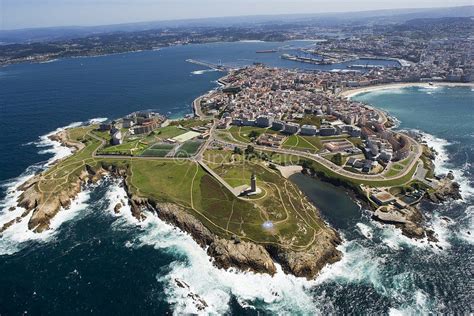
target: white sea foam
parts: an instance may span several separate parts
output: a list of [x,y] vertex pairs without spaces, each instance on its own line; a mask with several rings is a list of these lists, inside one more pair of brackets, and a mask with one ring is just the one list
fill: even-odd
[[51,63],[58,61],[60,59],[51,59],[51,60],[40,62],[40,64],[44,64]]
[[[49,136],[66,129],[81,126],[83,122],[75,122],[63,127],[59,128],[51,132],[39,137],[38,141],[31,143],[41,149],[39,154],[52,154],[51,158],[44,162],[33,165],[29,167],[18,177],[4,182],[2,186],[6,193],[5,197],[0,203],[0,227],[12,220],[21,216],[25,209],[17,206],[17,201],[22,192],[18,190],[21,184],[27,181],[39,172],[45,169],[59,159],[62,159],[72,154],[72,150],[67,147],[63,146],[59,142],[49,139]],[[27,241],[36,240],[48,240],[54,235],[61,224],[76,216],[78,212],[85,208],[90,191],[88,190],[80,193],[67,210],[61,209],[57,215],[52,219],[49,230],[39,234],[28,230],[27,224],[32,214],[26,216],[11,226],[4,232],[0,242],[0,254],[8,254],[16,252],[24,247]],[[95,121],[99,122],[105,120],[104,118],[91,119],[89,122]]]
[[[317,306],[307,289],[315,284],[315,281],[309,281],[284,274],[280,266],[277,266],[278,272],[274,277],[248,272],[244,273],[233,270],[226,271],[214,267],[205,251],[189,235],[157,218],[154,214],[147,212],[145,221],[139,222],[132,216],[129,205],[124,205],[116,215],[113,207],[119,202],[123,203],[127,198],[126,192],[118,180],[113,180],[105,195],[108,205],[108,212],[124,220],[115,222],[112,226],[120,227],[124,225],[140,226],[141,232],[136,240],[126,242],[125,247],[140,247],[144,245],[150,245],[157,249],[168,251],[174,254],[179,259],[171,263],[166,274],[157,276],[158,280],[167,284],[164,291],[169,303],[173,305],[175,314],[201,313],[220,314],[228,311],[232,295],[242,307],[251,309],[256,308],[259,303],[265,306],[259,306],[271,312],[292,312],[311,313],[317,311]],[[205,301],[208,306],[204,310],[198,311],[199,299]],[[181,282],[184,287],[179,286],[177,282]]]
[[[0,255],[11,254],[15,253],[27,246],[29,242],[33,241],[44,242],[50,241],[56,234],[60,226],[64,223],[76,217],[82,211],[87,208],[90,195],[90,190],[86,190],[79,193],[77,197],[72,201],[70,207],[67,209],[61,208],[57,215],[51,220],[49,229],[40,233],[35,233],[28,229],[28,221],[30,220],[32,213],[21,219],[21,221],[15,223],[3,232],[2,238],[0,240]],[[3,215],[20,215],[25,209],[18,207],[13,211],[5,211],[14,214],[8,214],[2,213],[0,221],[3,225],[4,221]]]
[[368,239],[372,239],[373,235],[373,231],[372,228],[365,224],[361,223],[357,223],[356,225],[362,235]]
[[409,303],[405,303],[401,306],[397,308],[393,308],[393,307],[389,309],[389,316],[415,315],[427,315],[432,313],[434,311],[429,307],[432,305],[429,301],[429,297],[424,291],[420,290],[416,290],[414,294],[414,304],[410,305]]
[[444,87],[439,86],[431,85],[433,86],[429,85],[423,85],[425,86],[420,86],[418,87],[418,91],[425,92],[430,92],[434,90],[436,90]]
[[400,229],[392,225],[384,224],[377,222],[373,222],[373,225],[378,228],[381,242],[386,246],[394,250],[400,250],[406,247],[430,250],[436,253],[448,249],[451,245],[449,240],[452,236],[452,228],[453,222],[442,219],[445,217],[435,212],[427,221],[427,226],[432,228],[438,241],[436,242],[429,241],[427,237],[416,239],[405,236]]
[[[114,222],[113,226],[122,225],[131,225],[135,226],[141,224],[132,214],[130,205],[128,203],[128,198],[127,194],[123,185],[123,180],[113,179],[107,177],[103,180],[108,182],[107,190],[103,198],[107,201],[107,207],[106,211],[114,216],[119,217],[121,221]],[[118,212],[116,213],[114,209],[119,202],[122,206]]]
[[474,205],[469,205],[466,210],[465,212],[465,216],[459,220],[459,229],[456,235],[458,238],[470,244],[474,244]]
[[[276,275],[272,277],[268,275],[238,272],[234,270],[225,271],[214,267],[205,251],[187,234],[165,223],[152,214],[147,214],[147,219],[143,224],[143,232],[132,247],[139,247],[145,245],[151,245],[157,249],[169,251],[181,258],[170,264],[169,271],[164,275],[157,275],[158,280],[166,283],[165,294],[172,305],[176,314],[197,313],[203,313],[219,314],[228,312],[231,297],[235,297],[238,303],[243,307],[254,308],[259,304],[265,306],[258,306],[265,309],[269,312],[290,313],[312,313],[317,312],[318,306],[307,289],[316,282],[283,274],[280,266]],[[204,311],[199,311],[197,307],[199,303],[196,299],[192,297],[193,293],[206,302],[207,306]],[[178,286],[177,280],[184,283],[184,287]],[[128,243],[128,247],[132,246]]]
[[325,266],[315,281],[319,284],[330,281],[335,281],[339,283],[362,283],[371,284],[377,291],[381,293],[385,292],[382,277],[380,274],[380,268],[385,264],[385,260],[384,256],[376,255],[373,253],[373,249],[368,248],[355,239],[350,241],[346,241],[340,246],[338,248],[343,254],[343,255],[341,260],[331,265]]
[[244,43],[262,43],[266,41],[258,40],[239,40],[239,42]]
[[393,302],[400,302],[396,308],[391,308],[390,312],[395,315],[400,312],[402,315],[411,314],[427,313],[432,307],[433,302],[429,299],[428,295],[415,285],[413,281],[416,277],[412,271],[408,270],[395,275],[391,273],[387,274],[387,270],[393,264],[391,251],[388,252],[378,245],[371,243],[369,247],[366,241],[350,240],[352,241],[346,241],[338,248],[343,254],[342,260],[332,265],[324,267],[316,281],[319,285],[328,282],[336,282],[344,294],[345,284],[366,284],[370,286],[378,293],[388,298]]
[[201,75],[205,73],[211,72],[215,72],[218,70],[214,69],[203,69],[205,70],[200,70],[192,71],[191,73],[195,75]]
[[93,118],[88,121],[88,124],[96,124],[101,123],[108,120],[108,118],[104,117],[100,117],[98,118]]
[[474,189],[471,185],[469,180],[464,173],[466,168],[470,166],[467,162],[462,168],[455,168],[450,161],[450,156],[447,148],[450,144],[447,140],[422,132],[418,131],[426,142],[428,146],[434,148],[437,154],[434,160],[436,174],[445,175],[451,170],[456,180],[460,185],[461,195],[465,201],[474,195]]

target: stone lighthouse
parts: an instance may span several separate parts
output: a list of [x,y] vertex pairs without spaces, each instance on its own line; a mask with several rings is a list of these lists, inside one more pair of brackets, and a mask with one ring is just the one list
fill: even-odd
[[250,181],[251,179],[250,193],[253,193],[257,191],[256,179],[256,175],[254,171],[251,176],[251,177]]

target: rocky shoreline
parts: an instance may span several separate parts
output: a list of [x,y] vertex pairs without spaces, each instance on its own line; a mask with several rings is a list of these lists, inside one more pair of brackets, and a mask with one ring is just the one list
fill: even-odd
[[[132,193],[127,182],[128,170],[124,167],[117,168],[113,165],[107,165],[101,164],[98,168],[86,164],[75,181],[68,183],[68,189],[62,190],[60,195],[47,196],[39,191],[38,184],[43,174],[34,176],[19,187],[22,192],[17,201],[19,206],[26,209],[21,215],[0,227],[0,234],[16,222],[23,220],[27,215],[31,214],[28,223],[28,228],[36,233],[40,233],[50,228],[51,219],[62,209],[68,209],[72,201],[82,190],[85,185],[95,183],[105,175],[109,175],[122,179],[128,196],[128,203],[131,207],[132,215],[140,221],[146,218],[144,211],[150,211],[164,221],[191,235],[194,240],[202,247],[213,260],[214,265],[222,269],[236,268],[242,271],[252,271],[258,273],[276,274],[276,263],[280,264],[284,272],[289,274],[310,279],[315,278],[324,266],[339,261],[342,255],[337,247],[342,241],[337,232],[328,227],[320,230],[310,248],[300,251],[296,251],[273,244],[258,244],[232,236],[228,239],[220,237],[214,234],[201,222],[197,219],[183,206],[171,203],[161,203],[147,197],[138,196]],[[413,208],[403,222],[385,218],[374,211],[373,218],[381,222],[399,227],[404,235],[417,239],[426,237],[431,241],[436,241],[435,232],[424,226],[424,216],[419,208]],[[437,190],[426,195],[426,198],[435,203],[439,203],[447,200],[460,198],[459,185],[453,181],[453,176],[450,174],[440,181],[441,184]],[[75,151],[82,149],[84,144],[77,142],[70,141],[65,130],[49,136],[51,140],[57,141]],[[370,204],[364,202],[360,193],[348,184],[340,183],[336,181],[336,185],[344,185],[356,201],[363,202],[370,210]],[[118,213],[125,202],[123,201],[114,207],[114,211]],[[328,181],[334,183],[333,179],[321,177],[323,181]],[[307,169],[303,173],[310,174]]]
[[[426,226],[426,220],[419,204],[423,200],[438,204],[451,200],[458,200],[462,199],[460,192],[460,185],[455,181],[453,173],[449,172],[445,177],[439,179],[439,186],[434,190],[426,192],[422,199],[413,207],[407,208],[403,217],[395,217],[390,215],[390,213],[386,213],[376,210],[373,204],[368,201],[367,196],[362,193],[359,189],[345,182],[328,177],[321,173],[313,172],[309,169],[303,167],[302,173],[311,177],[316,177],[323,181],[339,186],[343,187],[353,200],[359,203],[368,210],[372,212],[372,219],[385,224],[393,225],[401,230],[402,234],[410,238],[417,239],[421,239],[426,238],[430,241],[437,242],[436,233],[432,228]],[[426,155],[431,166],[429,167],[434,171],[434,166],[433,161],[436,154],[431,148]]]
[[273,275],[277,272],[275,263],[280,264],[284,272],[309,279],[315,278],[322,268],[327,264],[335,263],[341,259],[342,253],[336,248],[342,241],[337,232],[330,228],[322,229],[309,249],[302,251],[294,251],[275,245],[261,245],[232,236],[230,240],[219,237],[211,232],[182,206],[171,203],[160,203],[151,199],[136,196],[130,192],[128,186],[124,180],[126,190],[132,210],[132,214],[138,219],[143,220],[143,210],[151,211],[164,221],[190,234],[197,243],[206,250],[208,255],[213,258],[214,265],[222,269],[236,268],[242,271],[250,271]]
[[[36,233],[44,232],[50,228],[51,221],[61,209],[68,209],[73,199],[81,192],[85,185],[95,183],[107,174],[123,180],[132,214],[139,222],[147,218],[143,211],[151,211],[161,219],[189,234],[207,253],[213,260],[214,265],[222,269],[236,268],[241,271],[250,271],[273,275],[277,272],[276,263],[281,264],[283,272],[310,279],[315,278],[321,269],[327,264],[333,263],[341,259],[342,253],[336,248],[342,241],[336,231],[328,227],[322,229],[308,250],[296,251],[287,249],[279,245],[263,245],[244,240],[234,235],[229,239],[222,238],[214,234],[197,219],[183,206],[172,203],[162,203],[146,197],[138,196],[132,193],[127,182],[128,172],[126,168],[102,164],[98,168],[86,164],[76,180],[68,184],[67,189],[61,191],[61,195],[47,196],[40,191],[38,184],[44,174],[36,175],[21,185],[18,190],[23,191],[17,201],[18,205],[26,210],[18,217],[3,225],[0,229],[0,234],[14,223],[23,220],[27,215],[31,214],[28,224],[28,228]],[[74,150],[79,150],[83,147],[78,143],[69,141],[66,132],[62,131],[49,137]],[[114,206],[114,212],[119,213],[123,202]]]

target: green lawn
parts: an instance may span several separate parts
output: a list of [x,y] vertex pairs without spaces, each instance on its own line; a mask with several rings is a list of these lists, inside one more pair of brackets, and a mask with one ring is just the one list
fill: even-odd
[[[253,200],[247,200],[237,199],[218,182],[194,163],[190,161],[156,161],[130,160],[130,176],[128,180],[135,193],[143,196],[147,196],[161,202],[171,202],[180,204],[186,208],[213,232],[228,237],[234,233],[244,239],[253,240],[257,242],[279,243],[285,240],[286,245],[295,249],[299,249],[311,244],[313,236],[324,224],[318,217],[308,202],[304,202],[303,197],[293,184],[276,173],[257,164],[252,163],[214,166],[216,171],[233,185],[247,184],[253,171],[257,174],[257,184],[265,191],[260,196]],[[268,220],[273,221],[275,229],[271,232],[265,231],[261,225]],[[210,156],[219,151],[213,151],[206,154]]]
[[187,132],[187,130],[183,129],[180,128],[176,126],[171,125],[169,126],[164,127],[154,130],[153,135],[159,137],[157,138],[165,139],[172,138],[178,136]]
[[179,148],[175,155],[175,157],[190,157],[194,155],[198,150],[203,143],[203,141],[191,140],[182,144]]
[[250,143],[251,141],[249,134],[253,131],[254,131],[260,134],[269,133],[275,134],[279,133],[279,132],[271,130],[271,129],[262,128],[254,126],[230,126],[232,127],[228,130],[234,138],[235,139],[241,142]]
[[318,151],[321,146],[318,147],[320,144],[316,137],[309,136],[291,135],[285,140],[285,141],[281,147],[296,150],[300,150],[314,153]]
[[142,154],[145,149],[149,147],[149,145],[145,143],[143,143],[141,139],[136,139],[136,140],[125,142],[121,144],[113,146],[108,146],[100,149],[99,153],[102,154],[110,154],[131,155],[138,155]]
[[160,143],[152,146],[144,151],[141,155],[143,156],[147,156],[152,157],[152,156],[157,157],[164,157],[173,149],[175,145],[172,144]]
[[355,179],[340,175],[333,171],[318,163],[314,161],[310,161],[312,168],[317,172],[322,174],[323,176],[337,180],[340,180],[349,184],[356,186],[362,184],[374,187],[388,187],[401,185],[411,180],[412,177],[416,170],[416,163],[405,176],[396,179],[384,180],[375,180]]
[[190,119],[189,119],[182,119],[184,120],[173,121],[169,124],[172,126],[177,126],[181,125],[182,127],[189,128],[201,126],[205,126],[207,124],[211,122],[211,120]]
[[318,128],[320,128],[322,119],[321,117],[318,117],[314,115],[306,115],[301,119],[294,120],[301,125],[314,125]]

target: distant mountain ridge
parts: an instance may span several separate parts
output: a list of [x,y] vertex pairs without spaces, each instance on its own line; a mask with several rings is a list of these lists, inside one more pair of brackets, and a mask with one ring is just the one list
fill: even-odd
[[62,40],[115,32],[132,32],[156,29],[184,27],[208,27],[231,26],[244,26],[274,24],[303,24],[322,25],[351,24],[355,23],[364,24],[381,24],[402,23],[409,20],[430,18],[453,17],[474,17],[474,5],[466,6],[439,8],[399,9],[350,12],[335,12],[307,14],[272,15],[239,16],[176,20],[142,22],[95,26],[66,26],[9,30],[0,30],[0,44],[39,42]]

